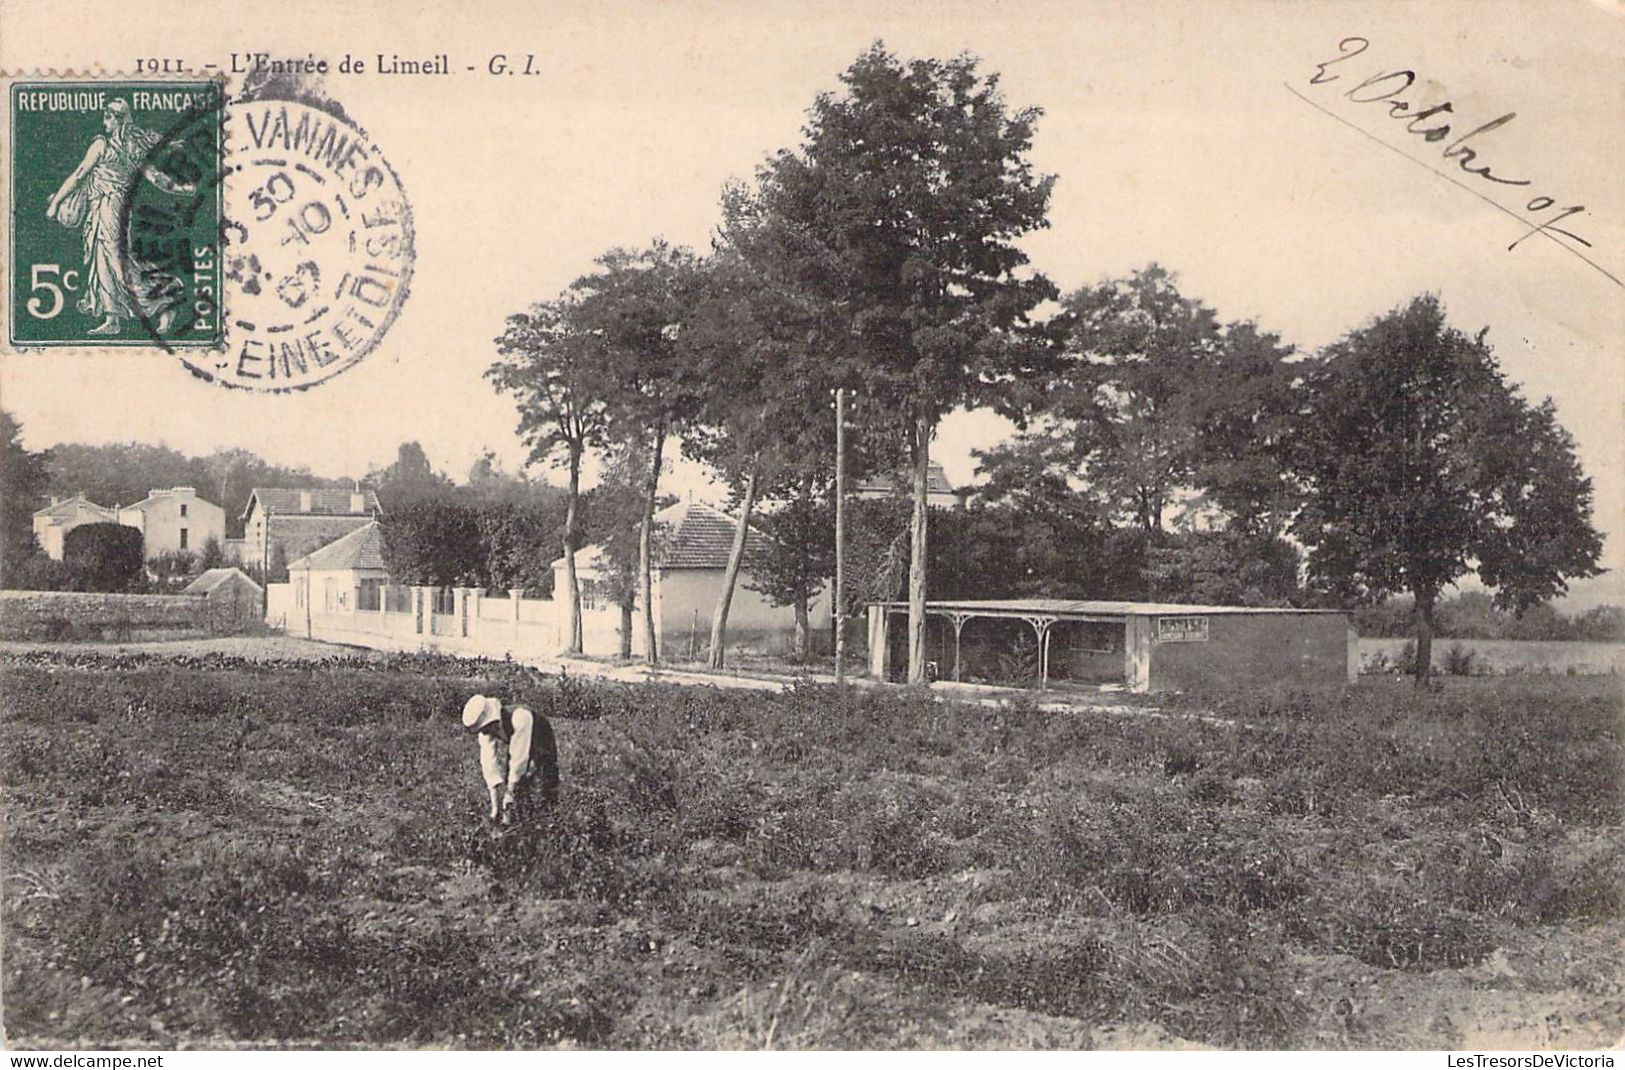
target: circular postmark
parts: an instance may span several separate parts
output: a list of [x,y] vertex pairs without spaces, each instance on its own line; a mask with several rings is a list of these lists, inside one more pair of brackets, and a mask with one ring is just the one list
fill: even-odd
[[408,294],[414,260],[412,215],[399,179],[377,146],[347,117],[300,100],[264,98],[229,104],[224,217],[220,254],[224,291],[225,346],[208,352],[176,350],[176,354],[195,374],[226,386],[272,392],[298,391],[328,380],[366,357],[387,333]]

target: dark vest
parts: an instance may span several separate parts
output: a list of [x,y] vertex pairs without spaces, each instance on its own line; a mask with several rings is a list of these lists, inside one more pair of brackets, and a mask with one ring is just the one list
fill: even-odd
[[[555,736],[548,720],[532,710],[533,724],[530,740],[529,768],[524,781],[535,782],[545,797],[550,798],[556,794],[560,778]],[[514,735],[513,708],[503,704],[500,716],[502,739],[511,745]],[[509,760],[511,766],[515,756],[510,753]]]

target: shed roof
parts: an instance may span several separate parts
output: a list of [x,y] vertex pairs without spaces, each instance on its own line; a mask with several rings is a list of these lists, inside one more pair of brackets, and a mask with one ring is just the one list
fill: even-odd
[[[949,613],[962,612],[974,615],[1008,616],[1105,617],[1203,615],[1339,614],[1340,610],[1234,606],[1149,602],[1029,598],[1016,599],[927,601],[927,611]],[[907,609],[907,602],[877,603],[891,609]]]
[[372,521],[289,564],[290,571],[294,569],[324,571],[365,570],[386,571],[383,555],[383,541],[378,522]]
[[259,591],[259,586],[255,581],[240,569],[233,567],[222,567],[205,570],[181,591],[185,594],[208,594],[234,577],[239,577]]

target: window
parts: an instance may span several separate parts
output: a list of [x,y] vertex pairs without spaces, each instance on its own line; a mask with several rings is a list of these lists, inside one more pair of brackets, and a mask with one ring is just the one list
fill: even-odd
[[188,505],[182,502],[179,506],[179,515],[183,518],[187,517],[188,513]]
[[183,550],[188,548],[189,536],[188,528],[179,528],[179,548]]

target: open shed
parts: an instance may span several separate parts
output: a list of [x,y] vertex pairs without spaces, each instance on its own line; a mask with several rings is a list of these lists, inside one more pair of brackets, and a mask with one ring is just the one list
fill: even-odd
[[[1139,692],[1254,682],[1339,686],[1356,679],[1359,663],[1356,639],[1346,612],[1330,610],[1051,599],[928,601],[926,651],[939,679],[1046,686],[1056,683],[1123,688]],[[870,674],[878,679],[892,679],[907,660],[907,602],[884,602],[868,606]]]

